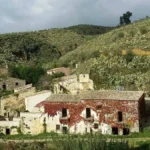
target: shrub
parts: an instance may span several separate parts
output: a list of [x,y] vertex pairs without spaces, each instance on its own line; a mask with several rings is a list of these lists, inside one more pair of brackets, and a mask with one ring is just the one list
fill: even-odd
[[119,32],[118,35],[119,38],[123,38],[124,37],[124,33],[123,32]]
[[27,83],[31,83],[35,85],[38,81],[41,76],[44,75],[45,72],[44,71],[41,67],[37,66],[36,67],[28,66],[30,67],[26,66],[11,66],[9,69],[10,74],[13,78],[14,77],[26,80]]
[[146,27],[141,27],[140,30],[141,35],[142,34],[146,34],[148,31]]

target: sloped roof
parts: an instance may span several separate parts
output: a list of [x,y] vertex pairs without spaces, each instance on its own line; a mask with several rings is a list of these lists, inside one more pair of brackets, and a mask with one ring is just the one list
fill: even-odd
[[143,91],[123,91],[107,90],[109,91],[105,90],[103,91],[93,91],[83,92],[80,97],[80,98],[84,100],[89,99],[96,99],[111,100],[139,100],[144,93]]
[[80,102],[80,96],[78,95],[64,94],[53,94],[45,100],[48,102]]
[[106,90],[104,91],[90,91],[84,92],[80,94],[76,95],[66,94],[53,94],[45,100],[48,102],[80,102],[80,100],[88,100],[92,99],[103,100],[133,100],[138,101],[144,93],[143,91],[115,91],[111,90],[107,91]]

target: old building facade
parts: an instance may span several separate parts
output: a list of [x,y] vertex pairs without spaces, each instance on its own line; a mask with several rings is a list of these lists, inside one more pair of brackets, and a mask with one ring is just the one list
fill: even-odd
[[89,92],[86,92],[79,95],[73,95],[63,94],[57,95],[53,94],[44,101],[36,105],[39,109],[38,113],[34,112],[21,113],[21,117],[22,131],[25,134],[29,133],[36,134],[40,133],[44,131],[49,132],[53,131],[59,133],[68,133],[66,132],[75,133],[79,133],[83,134],[85,133],[100,132],[104,134],[126,135],[135,132],[139,132],[142,124],[142,119],[144,119],[145,113],[144,111],[145,109],[144,93],[139,91],[93,91]]
[[55,79],[54,82],[54,88],[53,90],[54,94],[78,94],[83,91],[87,90],[91,90],[95,89],[93,87],[93,81],[90,79],[89,74],[80,74],[78,75],[72,75],[59,78]]
[[0,81],[0,89],[3,90],[10,90],[11,91],[15,89],[16,88],[21,87],[26,85],[26,81],[24,80],[19,79],[10,77],[5,77],[7,78],[1,78]]

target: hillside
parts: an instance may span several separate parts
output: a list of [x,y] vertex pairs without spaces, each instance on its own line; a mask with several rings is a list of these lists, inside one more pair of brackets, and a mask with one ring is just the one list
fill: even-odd
[[[45,64],[50,63],[55,60],[56,60],[70,51],[72,51],[87,41],[92,39],[96,36],[93,36],[77,34],[79,33],[73,29],[79,29],[78,25],[77,27],[71,28],[70,27],[63,29],[54,29],[44,30],[32,32],[12,33],[10,34],[1,34],[0,37],[0,65],[23,63],[24,64],[28,63],[29,65],[34,64]],[[110,28],[105,29],[106,27],[101,28],[101,33],[108,32],[106,31]],[[85,30],[83,31],[87,31],[89,29],[85,26],[81,28]],[[95,29],[99,26],[91,26],[92,31],[93,30]],[[90,24],[88,27],[90,28]]]
[[86,35],[96,35],[103,34],[113,29],[114,29],[114,27],[110,27],[100,26],[92,25],[80,24],[82,25],[71,26],[67,28],[65,28],[65,29],[73,31],[79,34]]
[[20,62],[24,63],[28,61],[39,63],[43,63],[50,62],[60,57],[65,54],[69,51],[73,50],[83,43],[85,42],[85,38],[73,32],[64,30],[62,29],[53,29],[51,30],[45,30],[37,32],[14,33],[10,34],[4,34],[0,35],[0,64],[4,63],[4,59],[8,64],[11,63],[16,63]]
[[94,80],[97,89],[104,89],[109,88],[114,89],[118,89],[122,88],[126,90],[145,90],[150,91],[150,54],[149,56],[150,48],[150,19],[145,19],[126,26],[123,26],[117,29],[115,29],[105,34],[99,36],[92,40],[88,41],[84,44],[83,44],[75,50],[71,52],[67,53],[67,54],[60,58],[60,62],[64,64],[67,62],[70,66],[74,67],[75,64],[78,64],[79,68],[75,71],[78,73],[90,73],[91,78]]
[[[74,26],[62,29],[58,29],[44,30],[36,32],[14,33],[10,34],[6,34],[0,35],[0,61],[1,65],[8,64],[20,64],[32,66],[39,65],[46,69],[54,67],[63,66],[70,66],[71,68],[75,68],[75,64],[78,64],[78,68],[73,73],[89,73],[95,84],[95,89],[101,89],[134,90],[143,90],[150,91],[150,42],[149,44],[150,36],[150,19],[148,18],[133,23],[129,25],[118,28],[111,28],[96,26],[82,25]],[[99,32],[103,29],[103,32]]]

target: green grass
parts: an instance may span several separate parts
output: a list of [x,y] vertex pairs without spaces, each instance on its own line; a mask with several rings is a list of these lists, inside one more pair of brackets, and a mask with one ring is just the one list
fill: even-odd
[[[122,137],[114,138],[112,135],[111,137],[103,136],[99,134],[93,135],[89,134],[83,135],[58,135],[54,133],[49,133],[51,134],[44,133],[46,134],[35,135],[37,136],[21,135],[11,136],[14,141],[16,138],[22,141],[20,143],[16,143],[17,141],[10,142],[6,142],[9,136],[3,140],[7,143],[0,143],[0,146],[1,150],[5,149],[9,147],[16,149],[14,150],[21,149],[27,149],[32,150],[37,149],[41,149],[41,150],[45,148],[47,150],[121,150],[119,149],[126,150],[139,150],[143,149],[148,150],[150,147],[150,139],[142,139],[142,138],[138,140],[133,139],[121,138]],[[37,141],[35,140],[40,140],[43,138],[48,140],[50,141]],[[29,142],[24,140],[28,139],[30,141]],[[32,143],[30,140],[32,140],[33,139]]]

